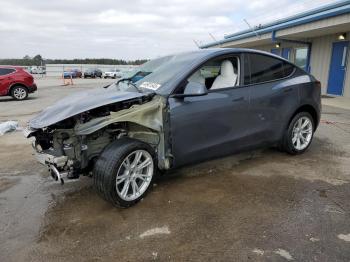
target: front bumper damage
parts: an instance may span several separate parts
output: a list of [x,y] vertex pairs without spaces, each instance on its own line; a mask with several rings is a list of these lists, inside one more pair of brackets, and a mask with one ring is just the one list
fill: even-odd
[[35,151],[34,150],[34,155],[37,161],[48,168],[48,170],[54,180],[59,182],[63,185],[66,179],[70,178],[70,174],[72,174],[73,170],[72,171],[73,161],[69,160],[67,156],[61,155],[57,155],[54,151],[49,149],[50,150],[39,151],[38,146],[35,141],[33,141],[32,146]]
[[[158,168],[164,170],[169,169],[172,161],[172,156],[170,151],[167,137],[168,131],[167,127],[164,127],[164,122],[168,122],[165,99],[160,96],[152,96],[148,97],[140,93],[130,93],[123,94],[128,98],[126,102],[120,102],[113,107],[108,105],[98,111],[93,112],[94,108],[91,108],[93,101],[85,108],[80,107],[75,111],[71,104],[78,104],[72,103],[59,111],[49,108],[43,112],[29,123],[27,128],[23,131],[26,138],[35,138],[33,145],[37,161],[47,167],[53,178],[63,184],[67,178],[69,180],[77,178],[81,175],[91,176],[93,171],[94,165],[100,154],[108,144],[125,136],[145,142],[154,147],[157,156]],[[122,96],[122,93],[115,94]],[[67,100],[61,103],[67,103]]]

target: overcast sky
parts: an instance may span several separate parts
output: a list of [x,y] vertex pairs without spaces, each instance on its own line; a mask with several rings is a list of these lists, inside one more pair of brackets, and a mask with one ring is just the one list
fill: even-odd
[[171,53],[188,50],[196,49],[193,39],[204,44],[211,41],[210,33],[217,39],[222,39],[224,34],[231,33],[248,28],[242,19],[246,19],[252,26],[270,21],[333,2],[328,0],[192,0],[92,0],[0,0],[0,58],[21,58],[27,54],[31,56],[40,54],[45,58],[120,58],[125,59],[152,58]]

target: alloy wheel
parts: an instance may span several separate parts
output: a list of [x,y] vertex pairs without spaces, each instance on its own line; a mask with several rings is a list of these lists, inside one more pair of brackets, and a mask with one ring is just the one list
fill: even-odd
[[147,189],[152,179],[153,174],[154,170],[154,164],[153,159],[150,153],[145,150],[135,150],[126,157],[123,161],[119,168],[116,178],[116,190],[119,197],[125,201],[132,201],[136,199],[142,195]]
[[310,143],[312,138],[313,132],[313,126],[312,122],[308,117],[304,116],[298,119],[295,123],[293,127],[292,134],[292,143],[295,149],[299,150],[300,151],[306,148]]
[[21,87],[16,87],[13,91],[13,95],[16,99],[20,100],[24,99],[27,95],[27,93],[25,89]]

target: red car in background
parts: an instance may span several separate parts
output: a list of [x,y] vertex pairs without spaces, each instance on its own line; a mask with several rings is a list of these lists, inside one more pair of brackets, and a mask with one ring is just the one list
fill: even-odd
[[10,66],[0,66],[0,96],[11,96],[17,100],[23,100],[27,98],[29,93],[34,93],[37,89],[33,76],[20,67]]

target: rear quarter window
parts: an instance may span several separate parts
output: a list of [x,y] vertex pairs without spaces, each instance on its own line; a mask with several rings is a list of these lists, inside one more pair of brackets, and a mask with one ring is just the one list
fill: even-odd
[[7,68],[0,68],[0,76],[7,75],[16,71],[15,69]]
[[291,64],[285,61],[272,57],[266,55],[256,54],[246,54],[245,57],[246,57],[245,62],[245,67],[249,70],[245,70],[245,74],[244,79],[245,84],[254,84],[276,80],[287,77],[293,73],[295,67]]

